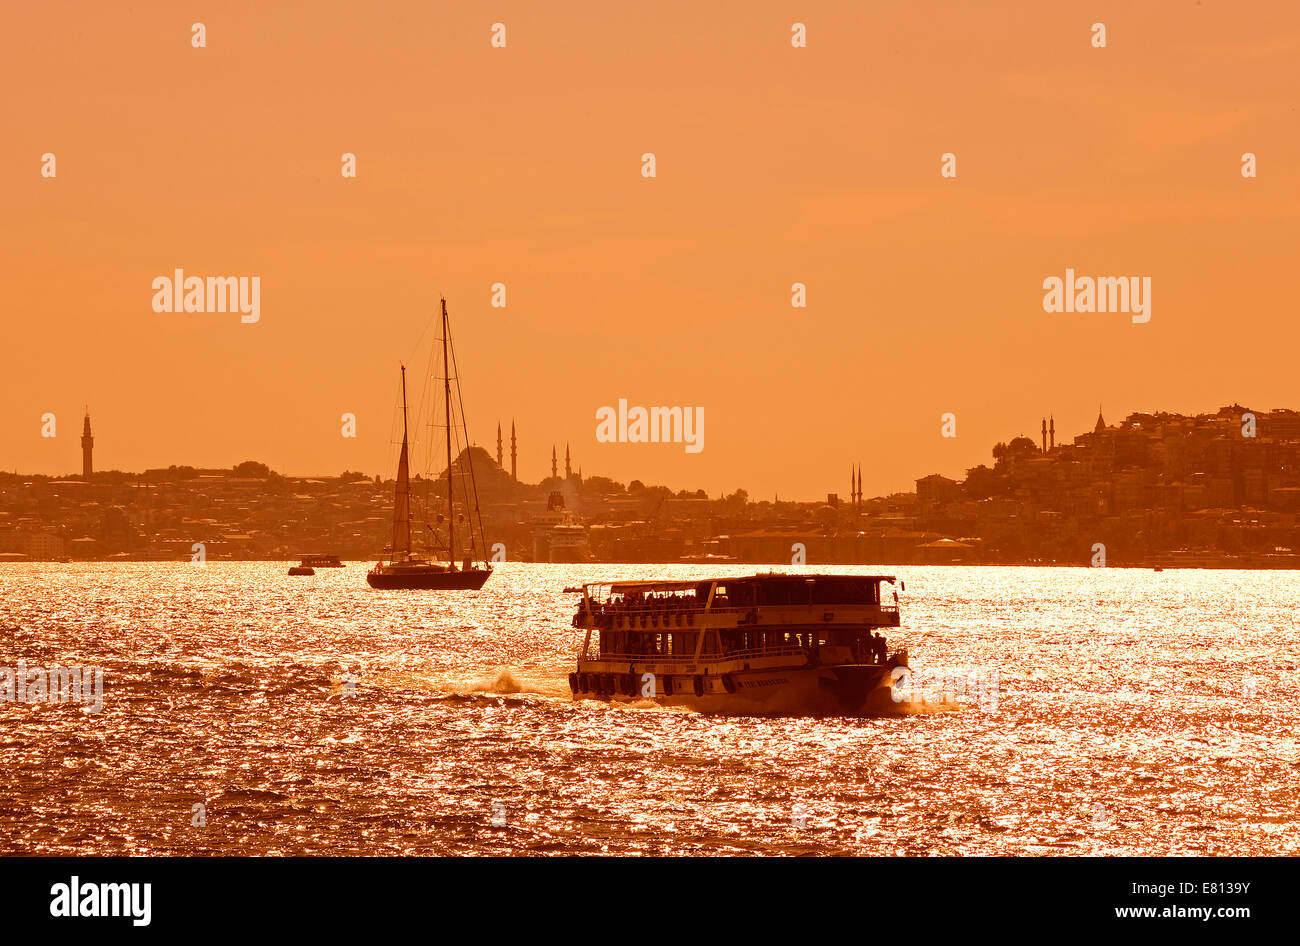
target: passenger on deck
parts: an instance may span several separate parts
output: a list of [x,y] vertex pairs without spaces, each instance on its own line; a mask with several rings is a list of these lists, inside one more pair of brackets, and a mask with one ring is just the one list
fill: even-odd
[[887,646],[883,636],[873,632],[872,637],[872,652],[876,663],[884,663],[887,657]]

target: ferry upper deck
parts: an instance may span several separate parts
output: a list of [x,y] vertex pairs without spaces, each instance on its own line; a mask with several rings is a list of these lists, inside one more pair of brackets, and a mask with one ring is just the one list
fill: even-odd
[[573,625],[593,627],[643,627],[667,615],[675,626],[694,625],[698,620],[711,626],[748,624],[827,622],[899,626],[897,593],[890,604],[882,599],[882,584],[896,582],[893,575],[797,575],[771,573],[699,580],[631,581],[586,584]]

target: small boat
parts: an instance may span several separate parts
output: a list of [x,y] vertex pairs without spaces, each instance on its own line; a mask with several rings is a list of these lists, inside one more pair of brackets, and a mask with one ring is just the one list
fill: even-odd
[[293,576],[314,576],[315,572],[314,568],[305,565],[291,566],[288,571],[288,575]]
[[716,539],[711,539],[700,544],[701,551],[681,555],[678,560],[680,563],[712,564],[734,563],[739,561],[738,557],[729,555],[722,551],[722,543]]
[[892,606],[881,601],[882,583],[894,584],[894,576],[794,575],[771,574],[683,581],[636,581],[586,584],[572,624],[585,632],[575,670],[568,678],[574,697],[629,701],[646,699],[723,715],[862,716],[894,711],[896,702],[894,688],[909,665],[905,649],[890,654],[881,629],[901,626],[896,593]]
[[[391,561],[377,563],[367,574],[367,582],[372,588],[384,590],[479,590],[491,574],[491,567],[485,561],[481,569],[474,564],[475,540],[473,522],[478,519],[480,537],[483,533],[475,488],[464,490],[467,504],[472,500],[474,512],[468,523],[470,554],[458,569],[456,562],[456,523],[452,453],[452,391],[449,358],[449,321],[444,298],[441,313],[446,445],[447,533],[447,562],[439,562],[414,554],[412,550],[410,528],[412,514],[408,450],[408,419],[405,365],[401,366],[401,389],[403,432],[396,480]],[[472,460],[467,449],[465,457],[470,479],[473,484]],[[464,427],[463,402],[460,423]],[[457,377],[457,399],[460,393]]]

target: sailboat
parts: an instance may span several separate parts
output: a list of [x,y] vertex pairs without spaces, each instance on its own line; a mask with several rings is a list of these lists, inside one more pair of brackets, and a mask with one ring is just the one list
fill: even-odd
[[[456,555],[452,452],[452,399],[449,357],[449,321],[445,298],[442,302],[442,348],[445,412],[447,512],[447,561],[443,563],[413,554],[411,542],[411,496],[409,471],[408,420],[405,365],[401,365],[402,439],[396,480],[391,562],[385,564],[381,562],[367,573],[367,582],[374,589],[479,590],[493,571],[485,560],[482,567],[475,566],[473,555],[475,550],[473,522],[478,519],[480,538],[482,531],[475,486],[472,495],[466,490],[466,503],[473,501],[474,515],[467,523],[470,539],[470,555],[458,569],[455,560]],[[467,450],[465,457],[472,483],[474,474]],[[460,421],[464,427],[463,402]],[[457,401],[460,392],[457,377]]]

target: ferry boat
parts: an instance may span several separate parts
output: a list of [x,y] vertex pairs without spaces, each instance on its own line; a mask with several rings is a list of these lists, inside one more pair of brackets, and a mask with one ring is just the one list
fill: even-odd
[[568,676],[574,698],[632,701],[650,698],[664,705],[681,705],[704,712],[734,715],[871,715],[890,711],[895,702],[891,690],[895,668],[908,666],[906,650],[890,652],[881,629],[901,626],[896,591],[891,605],[882,601],[882,585],[896,582],[893,576],[767,574],[683,581],[636,581],[586,584],[572,624],[585,632],[575,671]]

